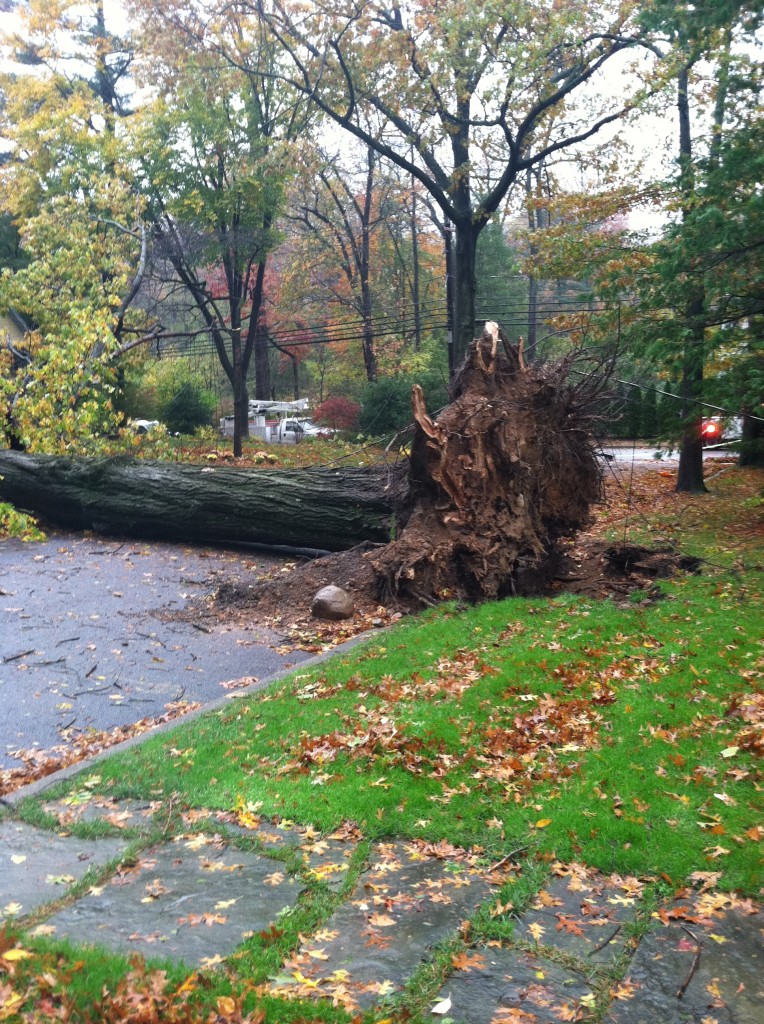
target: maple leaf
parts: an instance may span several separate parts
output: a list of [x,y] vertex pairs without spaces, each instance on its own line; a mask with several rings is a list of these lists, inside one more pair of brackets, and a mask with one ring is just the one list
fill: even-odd
[[264,884],[271,886],[276,886],[280,884],[284,881],[285,877],[284,872],[276,871],[262,879]]
[[721,856],[729,855],[731,851],[730,850],[717,845],[718,846],[704,848],[704,853],[707,855],[708,859],[715,859]]
[[453,899],[445,893],[436,892],[429,896],[430,902],[443,904],[445,905],[453,903]]
[[554,1006],[551,1011],[556,1015],[556,1019],[563,1022],[574,1021],[579,1017],[578,1009],[572,1004],[565,1003],[559,1006]]
[[485,965],[485,959],[480,953],[469,953],[464,951],[453,955],[451,963],[455,969],[460,970],[482,969]]
[[573,918],[561,913],[555,915],[558,919],[557,930],[560,931],[564,930],[569,933],[579,937],[584,937],[584,933],[580,925]]

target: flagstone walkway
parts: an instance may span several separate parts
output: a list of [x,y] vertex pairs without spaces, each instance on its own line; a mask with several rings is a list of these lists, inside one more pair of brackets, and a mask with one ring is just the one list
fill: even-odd
[[[450,964],[448,976],[432,1003],[432,1019],[462,1024],[517,1024],[585,1020],[596,1013],[611,1024],[760,1024],[764,995],[763,917],[755,903],[713,890],[714,875],[699,872],[695,886],[669,905],[654,905],[644,884],[635,878],[607,877],[579,865],[551,864],[548,880],[518,915],[506,895],[523,871],[523,863],[486,864],[478,852],[418,841],[366,845],[353,825],[323,837],[310,828],[261,820],[253,808],[226,813],[197,808],[173,817],[161,803],[114,801],[75,788],[68,797],[44,805],[50,828],[32,827],[9,813],[0,823],[0,917],[28,925],[30,933],[186,962],[191,967],[214,969],[256,933],[266,933],[298,908],[303,895],[318,888],[333,894],[334,908],[318,929],[306,936],[268,983],[273,995],[328,1000],[351,1011],[365,1010],[398,996],[440,949],[440,964]],[[471,944],[469,920],[477,914],[500,925],[513,922],[511,938]],[[82,839],[82,824],[98,821],[106,836]]]

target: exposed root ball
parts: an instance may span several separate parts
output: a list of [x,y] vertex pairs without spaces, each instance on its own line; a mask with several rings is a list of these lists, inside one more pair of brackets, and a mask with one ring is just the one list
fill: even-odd
[[592,397],[591,382],[573,386],[568,382],[569,361],[543,368],[525,367],[521,351],[510,345],[496,323],[488,323],[482,336],[473,342],[454,385],[451,403],[435,421],[428,415],[422,390],[415,385],[412,396],[415,430],[410,463],[412,509],[399,538],[371,557],[381,600],[393,595],[417,598],[426,605],[454,595],[474,602],[526,591],[531,577],[535,584],[555,570],[555,540],[586,525],[591,504],[601,495],[601,472],[589,426]]

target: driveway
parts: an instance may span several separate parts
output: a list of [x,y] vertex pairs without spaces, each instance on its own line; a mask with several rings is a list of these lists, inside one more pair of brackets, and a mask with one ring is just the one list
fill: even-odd
[[68,730],[107,729],[164,713],[166,705],[178,700],[207,702],[227,693],[220,684],[245,677],[264,677],[310,657],[305,652],[278,653],[279,638],[265,628],[222,625],[200,626],[172,617],[193,601],[197,604],[229,574],[239,577],[248,570],[257,576],[283,561],[258,554],[189,547],[176,544],[98,539],[79,534],[57,533],[41,544],[0,540],[0,767],[14,766],[13,751],[59,744]]

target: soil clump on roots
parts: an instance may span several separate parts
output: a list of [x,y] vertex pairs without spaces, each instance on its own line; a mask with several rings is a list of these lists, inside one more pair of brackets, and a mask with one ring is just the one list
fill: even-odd
[[525,366],[521,346],[512,346],[496,323],[487,323],[483,335],[474,341],[453,384],[451,402],[435,420],[428,415],[421,388],[413,388],[414,437],[410,460],[410,510],[399,537],[371,557],[380,599],[415,599],[426,605],[454,597],[472,602],[531,592],[553,576],[559,565],[558,540],[588,525],[591,507],[602,495],[602,472],[590,426],[602,376],[584,376],[578,384],[570,384],[570,359],[545,367]]

